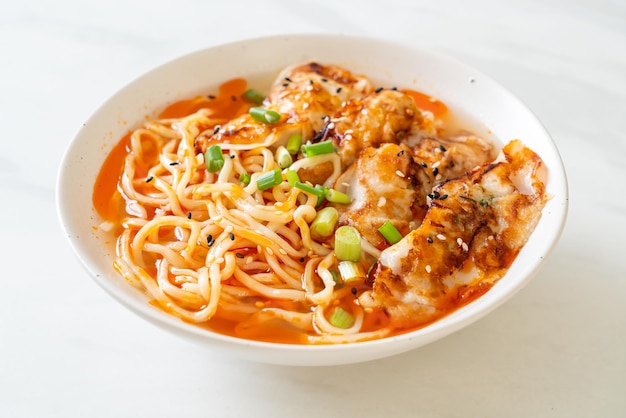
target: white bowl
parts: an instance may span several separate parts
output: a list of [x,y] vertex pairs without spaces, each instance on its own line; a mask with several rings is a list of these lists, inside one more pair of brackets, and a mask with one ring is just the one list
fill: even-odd
[[[62,161],[58,180],[57,201],[61,222],[72,247],[88,272],[99,285],[118,301],[148,321],[176,335],[188,338],[209,348],[256,361],[290,365],[331,365],[361,362],[405,352],[444,337],[476,321],[506,301],[522,288],[539,269],[558,240],[565,223],[568,202],[566,177],[560,156],[550,136],[530,110],[508,91],[485,75],[450,58],[414,47],[378,40],[328,35],[299,35],[255,39],[201,50],[163,65],[132,82],[114,95],[87,121],[71,143]],[[148,110],[158,110],[170,102],[216,90],[220,83],[235,77],[244,77],[250,80],[269,79],[283,67],[310,60],[342,65],[355,72],[365,74],[383,86],[396,86],[418,90],[440,99],[453,109],[459,109],[486,127],[503,142],[519,138],[542,157],[549,172],[547,191],[552,197],[544,209],[541,221],[509,271],[490,291],[477,300],[427,327],[405,334],[375,341],[336,345],[311,346],[265,343],[224,336],[186,323],[150,305],[146,296],[131,286],[113,270],[114,246],[93,229],[102,222],[93,207],[91,199],[94,182],[107,153],[128,130],[144,121]]]

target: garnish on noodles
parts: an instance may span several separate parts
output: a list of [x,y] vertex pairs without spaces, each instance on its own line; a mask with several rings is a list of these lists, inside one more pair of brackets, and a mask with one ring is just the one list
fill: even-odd
[[116,269],[126,280],[146,292],[156,306],[188,322],[240,338],[296,344],[345,343],[376,339],[423,327],[486,293],[505,273],[539,221],[546,198],[541,157],[514,139],[498,151],[493,143],[470,134],[446,136],[443,120],[448,110],[445,104],[415,91],[374,86],[368,78],[340,67],[312,62],[284,69],[265,96],[238,78],[222,84],[219,94],[173,103],[157,119],[149,120],[123,138],[106,160],[94,187],[93,203],[104,220],[100,228],[117,236]]

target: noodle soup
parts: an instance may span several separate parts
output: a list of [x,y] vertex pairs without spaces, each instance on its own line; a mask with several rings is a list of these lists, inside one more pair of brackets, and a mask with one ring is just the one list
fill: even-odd
[[[373,85],[367,77],[330,64],[307,63],[285,69],[271,86],[252,91],[244,78],[224,82],[218,91],[170,104],[157,116],[125,135],[104,162],[93,189],[93,204],[103,221],[99,228],[117,239],[115,269],[129,282],[149,295],[152,304],[180,319],[234,337],[279,343],[304,344],[348,343],[383,338],[424,327],[486,293],[510,266],[527,237],[517,237],[515,246],[485,226],[498,214],[497,197],[479,198],[468,193],[453,197],[439,190],[447,184],[481,185],[476,170],[491,171],[498,151],[490,131],[476,124],[460,126],[446,104],[414,90]],[[459,210],[487,220],[466,237],[447,238],[457,232],[455,225],[433,227],[445,204],[454,200],[461,203],[447,211]],[[532,171],[535,199],[518,203],[534,214],[523,224],[533,227],[546,200]],[[483,253],[494,250],[504,255],[484,262]],[[406,264],[416,253],[423,265]],[[538,168],[541,160],[526,153]],[[480,138],[472,132],[485,132]]]

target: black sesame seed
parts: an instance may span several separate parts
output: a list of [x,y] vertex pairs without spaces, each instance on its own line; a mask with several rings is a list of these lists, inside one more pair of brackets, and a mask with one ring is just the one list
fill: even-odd
[[427,168],[427,164],[425,162],[421,162],[420,165],[425,168]]
[[148,177],[145,181],[146,181],[146,183],[152,182],[151,181],[153,180],[153,176]]
[[288,87],[289,85],[289,83],[283,83],[282,86],[284,87]]
[[211,95],[206,96],[210,99],[214,99],[217,97],[213,95]]
[[179,165],[179,162],[171,162],[170,161],[169,166],[174,166]]
[[397,155],[399,157],[403,155],[404,155],[404,150],[402,150],[398,152]]
[[378,93],[382,91],[383,89],[383,87],[378,87],[375,91],[375,93]]
[[336,91],[336,93],[340,93],[342,91],[342,87],[338,87]]
[[426,238],[428,243],[432,244],[433,243],[433,239],[429,236]]
[[215,127],[213,133],[213,134],[217,134],[219,132],[220,128],[220,126],[218,125],[216,126]]
[[234,95],[232,95],[231,98],[232,101],[237,101],[237,97]]
[[443,145],[439,145],[439,149],[443,152],[444,152],[448,151],[446,149]]
[[311,85],[315,83],[314,82],[313,80],[309,80],[309,82]]
[[244,258],[244,255],[241,253],[237,253],[239,252],[235,253],[236,257],[242,259]]
[[300,260],[301,263],[305,261],[305,258],[303,257],[301,257]]
[[214,245],[215,241],[214,239],[210,239],[212,240],[208,240],[207,245],[208,243],[209,248],[210,247]]
[[358,294],[357,293],[357,291],[356,287],[352,287],[351,289],[351,293],[354,295]]
[[444,194],[439,197],[440,200],[444,200],[448,198],[448,194]]
[[325,78],[321,78],[322,83],[323,82],[327,82],[328,80]]
[[438,176],[439,170],[436,166],[433,170],[433,174],[436,178],[437,174]]
[[230,159],[234,159],[235,157],[234,153],[233,155],[232,153],[230,156]]
[[398,90],[398,88],[394,86],[394,87],[391,88],[391,90],[396,91]]
[[235,237],[233,233],[231,231],[229,234],[230,239],[234,241],[235,239]]
[[209,243],[210,246],[212,244],[210,244],[213,240],[214,241],[212,236],[210,233],[207,237],[207,243]]
[[187,219],[191,219],[192,215],[191,211],[190,213],[189,211],[187,214]]
[[293,82],[292,81],[289,77],[285,77],[284,79],[289,82]]

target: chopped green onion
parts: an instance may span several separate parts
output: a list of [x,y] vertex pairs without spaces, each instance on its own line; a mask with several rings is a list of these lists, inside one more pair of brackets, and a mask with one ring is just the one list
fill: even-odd
[[249,111],[250,116],[255,120],[262,123],[273,124],[280,120],[280,115],[278,112],[260,107],[251,107]]
[[290,166],[293,162],[292,156],[291,155],[284,146],[279,146],[276,151],[275,156],[278,165],[282,168],[286,168]]
[[349,204],[351,201],[350,197],[346,194],[334,189],[329,189],[326,194],[326,198],[329,202],[336,203],[345,204]]
[[361,238],[359,232],[353,226],[340,226],[335,233],[335,254],[340,261],[350,261],[357,262],[360,260],[361,252]]
[[222,152],[221,147],[217,145],[212,145],[207,148],[204,155],[206,167],[209,172],[214,173],[218,171],[223,167],[224,163],[224,158]]
[[354,323],[355,319],[352,314],[340,307],[336,307],[333,311],[329,319],[329,323],[337,328],[346,329],[350,328]]
[[332,207],[326,207],[318,212],[316,217],[310,226],[311,235],[314,239],[318,240],[322,240],[330,237],[333,233],[338,220],[338,213],[336,209]]
[[298,182],[300,182],[300,179],[296,171],[294,170],[287,170],[286,173],[286,178],[291,187],[295,187],[295,183]]
[[239,181],[244,184],[247,185],[250,183],[251,179],[251,175],[247,173],[241,173],[239,177]]
[[333,144],[331,140],[325,141],[313,144],[306,144],[302,145],[301,149],[305,157],[311,157],[319,155],[327,154],[332,153],[335,151]]
[[265,98],[265,96],[261,93],[253,89],[248,89],[242,94],[242,98],[253,103],[257,105],[261,105],[263,102]]
[[389,243],[393,245],[399,241],[403,238],[401,234],[391,222],[388,219],[382,226],[377,229]]
[[278,168],[274,169],[274,170],[261,174],[256,180],[258,190],[262,191],[274,186],[278,185],[282,183],[282,177],[281,170]]
[[286,148],[289,153],[293,155],[297,154],[300,149],[302,142],[302,135],[300,134],[293,134],[289,136],[287,143]]
[[344,284],[338,271],[336,270],[331,270],[330,272],[332,276],[334,283],[335,281],[335,286],[337,289],[343,287]]
[[352,282],[363,281],[365,277],[363,270],[360,264],[350,261],[342,261],[338,263],[338,269],[344,283],[348,284]]
[[317,184],[313,187],[316,189],[320,191],[321,193],[321,195],[317,202],[316,207],[320,206],[322,202],[326,197],[327,193],[329,189],[321,185]]
[[321,203],[324,197],[324,191],[320,189],[313,187],[310,186],[301,182],[298,181],[294,183],[294,187],[304,191],[317,197],[317,204]]

